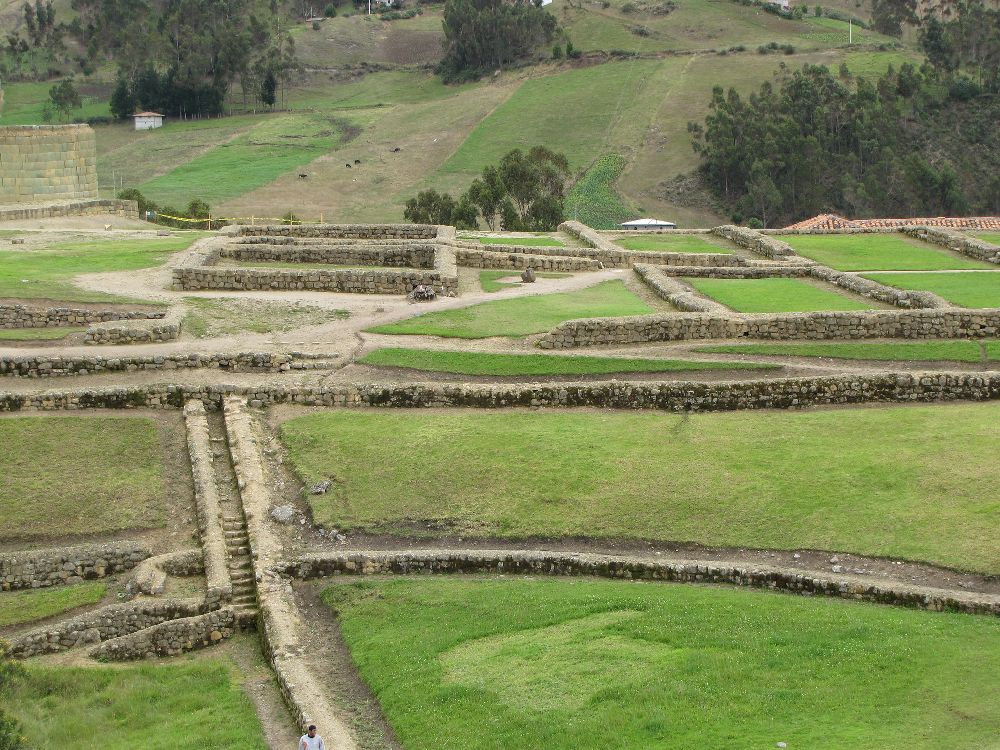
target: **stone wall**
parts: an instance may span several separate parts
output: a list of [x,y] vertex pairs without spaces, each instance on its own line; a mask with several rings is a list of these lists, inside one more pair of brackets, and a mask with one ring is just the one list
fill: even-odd
[[191,463],[198,523],[202,546],[207,588],[205,600],[208,604],[217,605],[231,601],[233,593],[233,585],[229,569],[221,500],[217,489],[208,422],[203,402],[194,400],[185,404],[184,413],[190,462]]
[[11,657],[24,658],[62,651],[78,645],[92,645],[140,631],[166,621],[203,614],[206,610],[202,603],[191,600],[143,600],[135,602],[108,605],[84,614],[22,633],[11,639]]
[[248,262],[316,263],[346,265],[381,266],[426,269],[432,269],[434,265],[435,246],[428,244],[393,245],[387,244],[370,245],[360,244],[328,245],[316,244],[243,244],[235,243],[222,247],[219,257]]
[[242,225],[237,228],[236,234],[240,236],[266,236],[315,237],[361,239],[403,239],[407,240],[426,239],[436,239],[439,235],[439,227],[435,225],[405,224],[327,224],[313,225],[302,224],[298,225],[268,225],[252,226]]
[[667,275],[660,267],[643,264],[635,264],[634,270],[656,294],[680,310],[691,312],[706,312],[722,314],[726,314],[730,312],[728,308],[715,301],[700,295],[676,278]]
[[21,204],[14,206],[0,206],[0,221],[37,220],[56,217],[112,214],[128,218],[139,219],[138,205],[135,201],[112,199],[96,199],[81,201],[55,201],[43,204]]
[[26,126],[0,126],[0,199],[0,205],[59,200],[79,200],[96,199],[98,195],[96,164],[96,143],[94,131],[88,125],[30,125]]
[[162,657],[174,656],[216,644],[232,636],[238,630],[238,622],[233,610],[226,608],[194,616],[164,621],[145,629],[105,641],[88,653],[93,658],[106,661],[126,661],[143,659],[155,656]]
[[[728,253],[679,253],[644,251],[628,251],[594,230],[578,222],[568,221],[559,225],[560,230],[576,237],[591,246],[587,248],[559,247],[553,248],[527,247],[522,250],[531,253],[587,257],[592,257],[598,260],[607,268],[630,268],[636,263],[660,265],[703,266],[717,267],[746,265],[746,261],[738,256]],[[521,252],[521,248],[504,246],[504,251]]]
[[24,394],[0,393],[0,411],[48,411],[99,408],[141,408],[178,409],[189,399],[201,400],[208,409],[219,409],[227,397],[246,399],[253,408],[276,404],[344,408],[426,408],[451,407],[496,408],[521,407],[592,407],[622,409],[655,409],[673,411],[719,411],[766,408],[785,408],[866,403],[980,401],[1000,399],[1000,372],[934,372],[892,372],[814,377],[708,382],[674,380],[642,382],[618,381],[536,384],[349,384],[309,387],[207,385],[203,386],[159,385],[58,391]]
[[136,542],[119,542],[0,553],[0,590],[11,590],[46,587],[75,583],[85,579],[101,578],[131,569],[152,554],[145,546]]
[[455,295],[458,290],[457,277],[444,275],[435,271],[404,270],[394,271],[345,269],[328,271],[320,269],[299,270],[214,267],[210,266],[173,268],[173,289],[181,291],[202,290],[302,290],[373,294],[407,294],[419,285],[432,286],[438,294]]
[[726,225],[713,228],[713,233],[730,241],[742,248],[761,256],[773,259],[781,259],[795,254],[792,248],[786,243],[751,229],[732,225]]
[[520,253],[515,252],[474,249],[456,248],[456,259],[459,266],[484,269],[502,269],[519,270],[531,268],[537,271],[568,272],[595,271],[601,269],[603,264],[594,258]]
[[316,363],[297,361],[289,354],[270,352],[207,353],[192,353],[134,356],[49,356],[45,355],[15,356],[0,355],[0,376],[6,376],[38,378],[95,374],[103,372],[140,371],[187,369],[216,369],[234,372],[262,372],[275,373],[316,368]]
[[813,595],[837,597],[937,611],[953,611],[973,614],[1000,615],[1000,604],[995,597],[967,592],[911,587],[893,582],[879,584],[848,576],[826,575],[787,571],[762,565],[753,566],[711,561],[679,561],[642,559],[611,555],[524,551],[486,550],[478,551],[414,550],[400,552],[388,551],[331,552],[306,555],[281,567],[280,572],[304,579],[337,575],[460,573],[473,574],[595,576],[615,579],[730,584]]
[[854,273],[838,271],[822,265],[814,265],[809,268],[811,276],[834,284],[864,297],[887,303],[903,309],[923,309],[954,308],[952,304],[932,292],[899,289],[877,282]]
[[165,592],[166,580],[168,575],[188,577],[204,574],[204,563],[202,551],[198,548],[171,552],[147,558],[136,565],[132,572],[127,588],[132,595],[137,592],[151,596],[159,596]]
[[951,229],[932,227],[919,227],[902,230],[908,235],[946,247],[951,250],[977,259],[996,264],[1000,264],[1000,247]]
[[113,321],[143,319],[162,319],[166,315],[166,311],[140,311],[55,307],[41,308],[23,304],[0,304],[0,328],[5,329],[79,326]]
[[140,343],[154,343],[175,340],[180,337],[181,327],[181,316],[179,312],[171,312],[161,319],[152,323],[148,322],[133,321],[125,324],[96,324],[88,329],[84,334],[84,343],[92,345],[124,345]]
[[992,338],[1000,335],[1000,309],[969,310],[962,308],[939,309],[761,314],[676,314],[666,313],[632,317],[567,320],[540,338],[539,346],[544,349],[558,349],[591,346],[632,344],[660,341],[743,338],[773,340],[845,340],[875,338],[929,339]]

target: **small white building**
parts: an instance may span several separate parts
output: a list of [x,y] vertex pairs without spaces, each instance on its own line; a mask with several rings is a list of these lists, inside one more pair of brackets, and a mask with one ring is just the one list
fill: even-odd
[[164,115],[153,112],[141,112],[133,115],[135,126],[135,130],[148,130],[162,127]]
[[649,218],[644,218],[622,223],[619,225],[621,230],[637,230],[641,231],[660,230],[676,229],[675,223]]

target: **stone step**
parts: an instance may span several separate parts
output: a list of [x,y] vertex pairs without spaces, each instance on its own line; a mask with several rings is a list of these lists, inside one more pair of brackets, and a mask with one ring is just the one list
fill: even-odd
[[231,574],[238,571],[249,571],[251,566],[249,559],[236,559],[234,560],[230,560],[228,566]]
[[226,546],[231,556],[241,556],[249,554],[249,546]]
[[247,604],[256,607],[257,600],[255,595],[250,594],[246,594],[242,595],[233,597],[232,602],[234,605]]
[[227,540],[232,539],[246,539],[248,536],[248,532],[244,529],[236,529],[232,530],[228,530],[224,531],[224,535]]

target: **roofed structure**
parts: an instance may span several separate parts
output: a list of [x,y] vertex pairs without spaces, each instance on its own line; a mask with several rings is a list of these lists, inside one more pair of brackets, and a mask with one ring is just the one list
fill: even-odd
[[939,227],[957,229],[990,230],[1000,230],[1000,216],[974,217],[939,217],[850,219],[834,214],[822,214],[786,227],[787,230],[812,230],[827,231],[843,229],[863,229],[896,228],[915,226]]

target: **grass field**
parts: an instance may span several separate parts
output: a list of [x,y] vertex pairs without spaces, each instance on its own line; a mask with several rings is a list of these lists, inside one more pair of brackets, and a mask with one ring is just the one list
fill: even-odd
[[488,376],[551,376],[604,374],[634,372],[670,372],[713,369],[756,369],[769,366],[728,362],[702,362],[662,359],[633,359],[612,357],[492,354],[488,353],[426,350],[398,348],[383,348],[372,352],[357,361],[364,364],[389,367],[397,367],[426,371]]
[[[519,276],[520,272],[513,270],[484,270],[479,273],[480,285],[484,292],[495,292],[514,287],[519,286],[521,282],[502,282],[498,279],[515,277]],[[536,272],[536,277],[541,278],[564,278],[572,275],[568,273],[550,272]]]
[[79,302],[120,301],[121,297],[80,289],[72,284],[72,279],[80,274],[144,269],[162,264],[170,254],[185,249],[204,234],[192,232],[181,236],[165,238],[131,239],[60,243],[41,249],[10,251],[0,251],[0,297],[25,298],[42,298]]
[[1000,246],[1000,232],[981,232],[979,233],[975,233],[974,236],[994,245]]
[[87,328],[77,327],[67,327],[63,328],[36,328],[4,329],[0,330],[0,341],[36,341],[55,340],[62,339],[71,334],[83,332]]
[[236,675],[221,661],[207,660],[196,662],[155,665],[104,667],[28,667],[28,678],[15,684],[4,701],[4,709],[20,722],[31,749],[90,750],[98,745],[103,750],[202,750],[206,748],[266,749],[262,729],[250,701],[236,681]]
[[792,246],[798,254],[839,270],[848,271],[889,270],[922,270],[974,269],[991,268],[990,264],[949,253],[924,242],[894,233],[887,234],[807,235],[783,235],[777,237]]
[[[3,88],[5,94],[2,113],[3,125],[43,124],[44,120],[42,115],[45,105],[50,101],[49,92],[54,82],[35,83],[31,82],[20,82],[13,85],[5,84]],[[107,101],[99,101],[96,97],[86,96],[83,107],[72,111],[71,118],[86,118],[110,115]]]
[[431,411],[388,413],[327,412],[289,420],[281,429],[292,463],[307,485],[328,477],[336,480],[329,494],[309,497],[317,522],[327,526],[393,531],[395,524],[424,520],[459,533],[503,537],[579,535],[692,541],[710,545],[823,549],[916,559],[989,572],[1000,572],[1000,503],[994,490],[1000,474],[993,448],[1000,436],[1000,403],[967,405],[896,407],[807,412],[743,412],[679,416],[655,413]]
[[933,292],[956,305],[972,308],[991,308],[1000,307],[1000,271],[976,273],[935,273],[903,274],[881,273],[865,274],[866,278],[903,289]]
[[748,313],[771,312],[794,312],[858,310],[871,309],[872,306],[831,290],[825,289],[798,278],[728,279],[700,278],[687,278],[684,280],[701,293],[720,302],[735,311]]
[[1000,730],[1000,623],[994,618],[922,612],[828,599],[812,599],[769,592],[600,580],[421,577],[328,586],[322,596],[338,613],[343,633],[363,678],[372,688],[402,745],[409,750],[484,750],[496,748],[546,748],[550,750],[688,750],[692,748],[770,748],[783,741],[790,748],[856,748],[860,750],[980,750],[992,746]]
[[550,247],[561,247],[565,244],[560,240],[553,237],[537,236],[535,237],[480,237],[476,238],[481,244]]
[[700,235],[639,234],[634,236],[622,237],[615,239],[615,243],[629,250],[688,253],[713,253],[732,254],[732,249],[716,244],[704,238]]
[[98,603],[103,598],[107,588],[105,582],[90,581],[70,586],[23,590],[9,592],[0,592],[0,628],[31,622],[65,612],[81,606]]
[[990,341],[981,343],[970,341],[935,341],[928,342],[871,343],[831,343],[722,345],[698,347],[698,352],[805,357],[821,357],[860,360],[899,361],[937,361],[984,362],[984,349],[987,361],[1000,361],[1000,342]]
[[155,422],[145,418],[65,417],[18,417],[0,420],[0,442],[5,448],[0,454],[0,540],[84,534],[161,526],[165,518],[165,498],[159,438]]
[[317,325],[348,317],[349,312],[341,310],[332,310],[304,304],[289,304],[274,302],[186,297],[185,301],[186,313],[182,326],[184,332],[198,337],[217,336],[246,331],[254,333],[283,332],[306,326]]
[[581,290],[487,302],[459,309],[427,313],[396,323],[377,326],[368,330],[374,333],[424,335],[464,338],[482,338],[496,336],[519,337],[546,331],[567,320],[586,317],[615,317],[650,313],[654,310],[630,291],[619,281],[608,281]]

